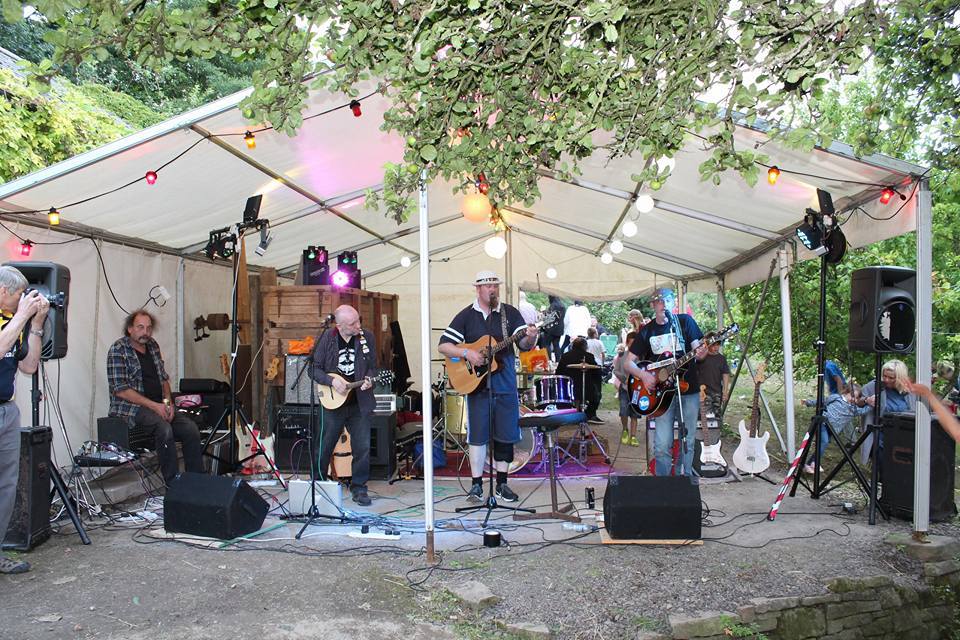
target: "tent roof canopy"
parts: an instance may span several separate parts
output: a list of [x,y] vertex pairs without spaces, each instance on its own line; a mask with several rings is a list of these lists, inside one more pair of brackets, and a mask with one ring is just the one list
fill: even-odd
[[[398,225],[381,210],[368,210],[363,203],[366,190],[382,190],[383,165],[402,159],[403,139],[380,129],[388,102],[369,85],[360,119],[341,107],[351,101],[347,95],[311,90],[304,113],[323,115],[306,120],[295,138],[268,129],[256,134],[256,147],[248,150],[242,136],[250,127],[236,106],[250,91],[240,92],[22,178],[0,186],[0,212],[61,210],[64,229],[81,228],[116,241],[132,241],[160,250],[190,255],[201,253],[211,231],[240,221],[244,202],[251,194],[264,194],[260,217],[270,219],[273,241],[264,257],[248,252],[249,263],[289,270],[307,245],[324,245],[332,256],[343,250],[356,250],[368,287],[396,275],[402,255],[417,258],[416,222]],[[566,264],[549,288],[574,293],[582,286],[577,279],[594,270],[604,284],[589,287],[593,297],[617,297],[655,285],[657,280],[710,280],[739,268],[739,275],[726,285],[737,286],[766,275],[745,267],[793,233],[808,206],[816,208],[817,187],[832,193],[838,211],[854,210],[843,231],[854,248],[914,229],[914,198],[909,198],[897,216],[883,221],[901,205],[897,199],[885,206],[877,202],[882,185],[893,185],[906,195],[924,168],[879,155],[859,159],[841,142],[807,153],[780,146],[760,130],[739,125],[735,137],[738,148],[762,148],[783,173],[776,185],[749,186],[737,175],[725,175],[720,185],[700,181],[698,167],[710,154],[695,135],[677,155],[672,177],[654,195],[657,205],[651,213],[639,214],[632,204],[639,189],[630,176],[644,166],[644,157],[612,158],[601,148],[580,164],[582,175],[566,182],[542,170],[540,200],[530,208],[510,204],[500,209],[516,240],[515,249],[531,256],[516,276],[529,289],[540,285],[547,265]],[[495,233],[491,226],[469,223],[460,215],[460,196],[452,193],[452,185],[439,180],[429,186],[432,253],[441,254],[478,242]],[[611,265],[600,265],[596,257],[618,236],[625,247]],[[141,180],[112,194],[73,204],[140,178],[148,170],[158,170],[159,179],[152,186]],[[619,226],[627,219],[635,220],[640,230],[632,239],[619,236]],[[46,224],[44,214],[20,217],[29,224]]]

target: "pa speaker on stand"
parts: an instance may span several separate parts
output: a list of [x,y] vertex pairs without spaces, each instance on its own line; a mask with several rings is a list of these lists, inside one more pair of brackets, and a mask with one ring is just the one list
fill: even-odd
[[912,269],[900,267],[876,266],[856,270],[851,275],[851,287],[848,340],[850,350],[872,353],[890,353],[901,354],[910,353],[914,350],[916,272]]

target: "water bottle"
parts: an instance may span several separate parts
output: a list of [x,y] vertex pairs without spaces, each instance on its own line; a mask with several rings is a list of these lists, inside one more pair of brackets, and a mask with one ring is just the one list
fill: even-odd
[[578,532],[586,532],[592,530],[592,526],[584,523],[563,522],[562,527],[563,529]]

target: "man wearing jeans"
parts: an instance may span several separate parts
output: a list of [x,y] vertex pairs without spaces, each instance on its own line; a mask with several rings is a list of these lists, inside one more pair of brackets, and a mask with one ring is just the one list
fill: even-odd
[[[672,290],[664,288],[656,291],[651,301],[655,317],[640,329],[639,334],[630,347],[628,358],[623,367],[631,375],[638,378],[650,392],[656,388],[656,377],[649,371],[640,369],[636,364],[641,361],[658,361],[669,358],[679,358],[694,349],[702,356],[705,351],[699,348],[703,335],[695,320],[688,314],[670,313],[674,300]],[[699,381],[697,373],[697,363],[694,359],[678,375],[689,385],[686,393],[675,395],[664,413],[655,418],[656,424],[654,444],[655,471],[657,476],[671,475],[672,461],[673,429],[675,420],[680,424],[682,473],[692,477],[695,436],[699,411]],[[680,475],[681,469],[677,468],[673,473]]]
[[157,342],[151,337],[156,324],[152,314],[142,309],[128,315],[125,321],[125,335],[113,344],[107,353],[107,372],[110,395],[109,415],[123,419],[131,426],[143,426],[154,433],[156,452],[164,482],[169,485],[179,471],[176,441],[182,442],[185,471],[202,473],[202,445],[198,427],[185,413],[177,411],[173,405],[169,380]]
[[[4,266],[0,268],[0,355],[0,415],[0,541],[5,536],[15,503],[19,473],[20,449],[20,411],[13,400],[16,374],[18,370],[32,375],[38,368],[44,322],[49,308],[48,300],[34,291],[23,295],[28,283],[25,277],[14,267]],[[31,567],[27,562],[13,559],[0,553],[0,574],[24,573]],[[23,350],[22,333],[29,323],[29,332],[25,351]]]

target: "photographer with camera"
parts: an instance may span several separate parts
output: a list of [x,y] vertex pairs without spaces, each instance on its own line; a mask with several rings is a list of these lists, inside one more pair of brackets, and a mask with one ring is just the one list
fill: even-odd
[[[15,501],[19,471],[20,451],[20,412],[13,400],[17,370],[32,375],[38,368],[41,353],[44,322],[50,307],[49,301],[35,290],[26,293],[28,282],[21,272],[11,266],[1,266],[0,271],[0,355],[0,425],[0,539],[6,534]],[[0,554],[0,574],[24,573],[31,568],[28,563]],[[25,354],[23,348],[23,334],[29,323]]]

